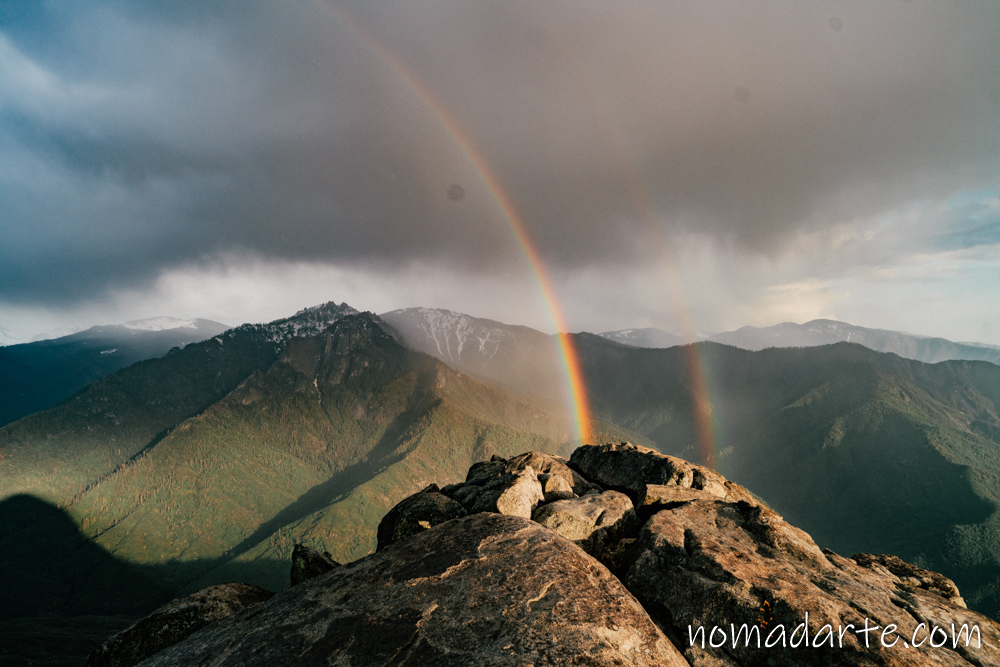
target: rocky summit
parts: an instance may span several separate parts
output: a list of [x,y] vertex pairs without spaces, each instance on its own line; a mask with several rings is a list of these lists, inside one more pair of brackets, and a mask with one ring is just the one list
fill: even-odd
[[[113,662],[146,666],[239,665],[447,666],[452,665],[691,665],[697,667],[771,665],[1000,665],[1000,624],[967,608],[951,580],[890,555],[857,554],[849,559],[823,549],[746,490],[706,468],[641,447],[624,443],[578,447],[569,459],[534,452],[508,459],[498,457],[473,465],[464,483],[429,487],[399,503],[378,526],[378,552],[347,565],[292,569],[299,583],[248,608],[234,605],[231,612],[148,657]],[[124,632],[101,650],[138,657]]]

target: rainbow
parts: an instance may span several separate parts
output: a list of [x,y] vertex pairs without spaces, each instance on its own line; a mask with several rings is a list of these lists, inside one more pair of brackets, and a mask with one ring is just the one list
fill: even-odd
[[559,305],[555,290],[538,251],[518,210],[476,144],[453,115],[413,72],[369,31],[355,21],[347,12],[334,6],[317,2],[318,6],[351,32],[365,48],[375,55],[387,68],[428,110],[474,171],[502,214],[539,286],[541,294],[554,327],[561,364],[564,368],[568,399],[573,414],[574,436],[581,444],[593,441],[592,417],[578,353]]

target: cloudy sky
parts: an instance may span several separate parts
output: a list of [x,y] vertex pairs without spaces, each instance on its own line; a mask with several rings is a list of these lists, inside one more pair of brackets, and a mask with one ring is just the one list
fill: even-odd
[[388,0],[376,3],[317,0],[0,3],[0,344],[58,330],[160,315],[213,318],[230,324],[268,320],[329,299],[378,312],[414,305],[438,306],[552,331],[551,307],[539,285],[549,279],[569,329],[599,331],[646,325],[695,334],[827,316],[865,326],[1000,344],[1000,3],[990,1],[726,2]]

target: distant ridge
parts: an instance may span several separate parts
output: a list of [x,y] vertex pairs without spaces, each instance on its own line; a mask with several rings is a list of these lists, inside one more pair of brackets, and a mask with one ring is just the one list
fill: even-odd
[[656,328],[638,328],[604,332],[597,335],[622,344],[645,348],[666,348],[678,345],[684,344],[685,340],[682,336]]
[[156,317],[139,320],[135,320],[123,323],[121,326],[127,329],[149,331],[160,331],[164,330],[186,328],[191,329],[206,325],[216,325],[220,327],[224,330],[230,328],[229,326],[207,320],[195,319],[182,319],[170,317]]
[[760,350],[773,347],[809,347],[842,342],[856,343],[877,351],[894,353],[902,357],[930,363],[951,360],[987,361],[1000,365],[1000,347],[979,343],[958,343],[941,338],[923,336],[902,332],[868,328],[828,319],[817,319],[801,324],[787,322],[764,328],[748,326],[732,331],[711,336],[708,340],[750,350]]
[[[700,339],[755,351],[771,348],[794,347],[812,347],[842,342],[855,343],[876,351],[893,353],[905,358],[931,363],[950,360],[986,361],[1000,365],[1000,346],[974,342],[955,342],[943,338],[926,336],[904,332],[862,327],[839,321],[826,319],[817,319],[801,324],[786,322],[767,327],[745,326],[733,331],[720,333]],[[665,348],[687,343],[682,337],[656,328],[639,328],[603,332],[597,335],[615,342],[641,348]]]
[[228,329],[228,325],[205,319],[182,320],[168,316],[113,325],[94,326],[86,330],[57,338],[0,347],[0,426],[53,406],[89,384],[136,362],[164,355],[171,349],[208,339]]

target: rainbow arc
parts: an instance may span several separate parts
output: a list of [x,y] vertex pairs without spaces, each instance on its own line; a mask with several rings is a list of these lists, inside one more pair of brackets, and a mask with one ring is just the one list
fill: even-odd
[[420,101],[473,170],[501,213],[538,285],[554,329],[561,363],[564,370],[568,402],[571,407],[575,432],[574,439],[584,444],[592,441],[592,418],[578,352],[570,334],[550,277],[525,222],[511,198],[473,139],[450,111],[424,83],[373,34],[355,20],[345,11],[332,5],[318,4],[343,26],[396,77],[398,81]]

